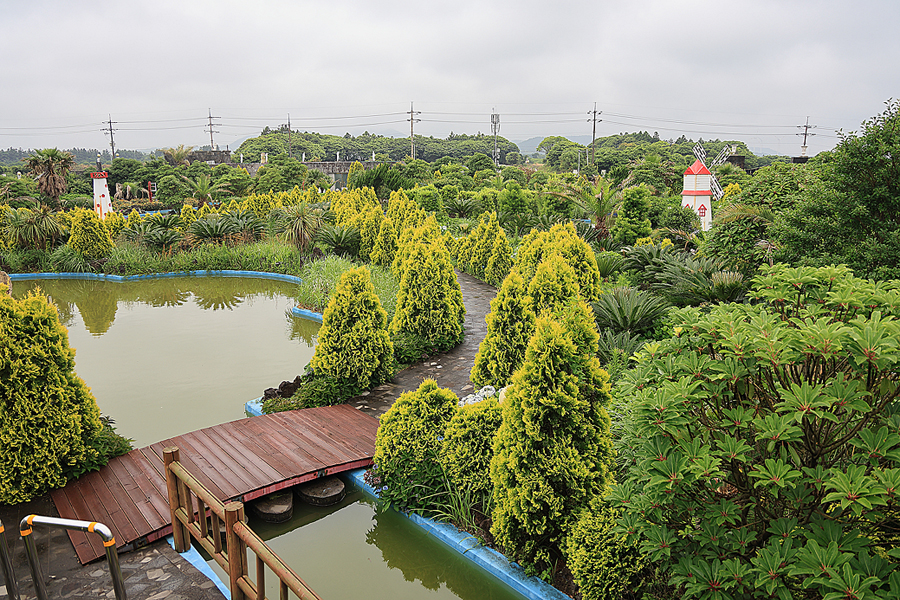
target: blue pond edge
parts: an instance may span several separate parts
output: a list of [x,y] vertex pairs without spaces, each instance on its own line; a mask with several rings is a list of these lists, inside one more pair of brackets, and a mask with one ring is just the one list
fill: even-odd
[[[521,566],[510,561],[500,553],[484,546],[473,535],[459,531],[451,524],[432,520],[417,514],[397,511],[431,535],[530,600],[572,600],[570,597],[538,578],[527,576]],[[378,497],[376,491],[364,481],[364,473],[368,470],[364,468],[343,473],[365,492],[374,498]]]
[[[190,549],[179,555],[214,583],[221,593],[229,600],[231,600],[230,590],[227,584],[221,581],[217,575],[199,553],[193,544]],[[174,541],[172,535],[167,535],[165,539],[169,545],[174,551]]]
[[[107,274],[85,273],[35,273],[11,274],[10,279],[14,281],[18,280],[51,279],[76,279],[123,282],[151,279],[185,277],[213,276],[230,277],[249,277],[283,281],[291,283],[302,284],[302,278],[290,275],[267,272],[228,270],[200,270],[192,271],[123,276]],[[294,306],[291,310],[292,316],[303,318],[323,323],[323,314]]]

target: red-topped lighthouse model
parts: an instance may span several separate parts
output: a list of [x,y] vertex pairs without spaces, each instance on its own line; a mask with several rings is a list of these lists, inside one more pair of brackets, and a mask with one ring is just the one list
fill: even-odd
[[682,195],[684,207],[694,210],[700,218],[702,231],[708,231],[711,226],[712,217],[711,202],[712,197],[711,186],[711,173],[698,158],[684,173],[684,182]]
[[107,181],[108,173],[104,171],[90,173],[93,181],[94,201],[94,207],[95,211],[102,221],[112,210],[111,201]]

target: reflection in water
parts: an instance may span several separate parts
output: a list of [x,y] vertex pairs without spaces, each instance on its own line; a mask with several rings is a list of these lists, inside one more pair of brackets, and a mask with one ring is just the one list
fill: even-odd
[[38,287],[53,300],[69,333],[70,343],[76,350],[76,372],[91,387],[103,413],[115,419],[119,433],[134,439],[137,448],[187,432],[244,417],[243,403],[260,396],[263,390],[300,375],[311,357],[319,324],[291,316],[297,284],[255,278],[185,277],[118,282],[91,280],[21,280],[13,291],[17,298]]
[[[394,511],[379,512],[377,504],[351,484],[347,485],[347,498],[335,507],[311,507],[294,497],[294,515],[290,522],[279,525],[265,524],[251,516],[249,524],[267,543],[320,597],[332,600],[356,600],[360,598],[403,600],[451,600],[455,598],[466,600],[523,600],[521,596]],[[266,577],[267,598],[278,597],[277,578]],[[227,574],[213,561],[207,562],[223,581],[228,581]]]

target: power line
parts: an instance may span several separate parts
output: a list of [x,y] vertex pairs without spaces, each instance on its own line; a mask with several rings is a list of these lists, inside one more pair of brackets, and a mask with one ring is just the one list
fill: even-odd
[[213,133],[221,133],[214,129],[213,119],[220,119],[220,117],[213,117],[211,114],[211,107],[208,113],[208,128],[203,131],[208,131],[210,135],[210,149],[211,151],[216,149],[213,138]]
[[414,129],[414,123],[420,121],[420,119],[414,119],[415,115],[421,114],[421,112],[417,112],[413,110],[413,103],[411,100],[410,105],[410,111],[406,114],[409,114],[410,130],[411,158],[413,160],[415,160],[415,152]]
[[115,159],[115,154],[114,131],[117,131],[113,127],[114,122],[111,119],[111,115],[109,115],[108,127],[101,130],[108,134],[110,138],[111,151],[111,155],[112,159]]

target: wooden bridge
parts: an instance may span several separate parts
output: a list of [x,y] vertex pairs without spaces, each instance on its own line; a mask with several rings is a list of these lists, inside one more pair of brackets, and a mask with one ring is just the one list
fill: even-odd
[[[181,463],[222,502],[233,500],[247,501],[320,477],[372,465],[378,421],[346,404],[272,414],[230,422],[171,438],[113,459],[99,471],[89,473],[51,493],[60,517],[104,523],[112,529],[118,547],[129,545],[137,547],[161,538],[172,531],[163,460],[163,449],[174,445],[180,449]],[[71,530],[68,534],[83,565],[105,555],[100,538]]]

